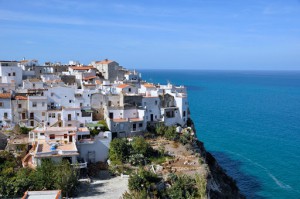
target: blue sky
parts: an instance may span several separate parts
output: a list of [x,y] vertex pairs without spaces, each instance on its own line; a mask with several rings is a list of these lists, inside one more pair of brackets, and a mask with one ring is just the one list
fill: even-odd
[[115,60],[127,68],[172,68],[195,69],[214,69],[295,70],[300,70],[300,0],[184,0],[118,1],[42,0],[28,0],[24,1],[10,0],[0,0],[0,59],[19,60],[25,57],[29,59],[37,59],[41,62],[48,61],[60,61],[65,63],[69,60],[78,60],[82,63],[87,64],[94,60],[100,60],[107,58]]

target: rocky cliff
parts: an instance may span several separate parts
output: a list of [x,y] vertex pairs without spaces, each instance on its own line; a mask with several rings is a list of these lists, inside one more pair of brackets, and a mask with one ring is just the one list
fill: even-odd
[[[213,156],[212,154],[205,150],[204,143],[196,139],[196,143],[200,151],[201,156],[205,162],[208,166],[207,185],[207,194],[208,198],[215,199],[242,199],[246,198],[245,196],[241,194],[237,185],[233,178],[227,175],[223,168],[219,165],[217,161]],[[196,130],[193,121],[191,121],[191,126],[193,129],[196,136]]]

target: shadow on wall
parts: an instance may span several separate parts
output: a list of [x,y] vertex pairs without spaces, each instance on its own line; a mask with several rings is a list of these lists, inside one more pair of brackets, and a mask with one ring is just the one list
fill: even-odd
[[216,159],[220,165],[226,172],[229,176],[230,176],[236,181],[241,193],[245,195],[247,199],[248,198],[263,199],[264,197],[258,195],[258,192],[261,191],[261,182],[254,176],[247,174],[241,170],[243,163],[240,161],[232,159],[229,155],[223,152],[213,151],[211,152]]

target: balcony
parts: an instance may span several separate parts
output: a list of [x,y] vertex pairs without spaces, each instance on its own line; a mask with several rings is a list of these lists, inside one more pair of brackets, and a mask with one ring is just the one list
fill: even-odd
[[79,163],[71,164],[74,168],[79,169],[83,168],[87,168],[87,162],[83,162],[85,163]]

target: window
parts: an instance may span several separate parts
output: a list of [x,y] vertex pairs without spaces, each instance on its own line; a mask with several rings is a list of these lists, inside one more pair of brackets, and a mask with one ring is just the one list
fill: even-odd
[[45,116],[45,112],[42,112],[42,116]]
[[158,100],[155,100],[155,104],[156,106],[158,102],[156,101]]
[[38,133],[35,133],[35,137],[37,140],[38,137]]
[[140,128],[143,127],[143,123],[139,123],[139,126]]
[[0,107],[3,107],[3,102],[0,102]]
[[32,107],[37,107],[37,102],[32,102]]
[[45,102],[42,102],[42,107],[46,106],[45,105]]
[[55,94],[52,92],[51,95],[52,96]]
[[79,116],[79,113],[77,113],[77,116]]
[[18,108],[22,108],[22,104],[18,104]]
[[8,113],[6,112],[4,112],[4,118],[7,118],[8,117]]
[[187,116],[186,115],[186,111],[183,111],[183,117]]
[[8,73],[8,76],[11,76],[11,73]]
[[146,106],[146,102],[144,102],[144,106]]
[[69,100],[69,103],[72,103],[72,100]]
[[30,139],[33,139],[33,133],[30,133],[29,136]]
[[48,113],[48,117],[51,118],[51,113]]
[[80,127],[84,127],[84,124],[82,123],[81,122]]
[[80,107],[84,106],[83,105],[83,103],[80,103]]
[[40,136],[44,136],[44,133],[40,133]]
[[33,88],[35,88],[35,83],[33,83]]
[[15,72],[13,72],[12,76],[16,76]]
[[72,120],[71,119],[71,114],[68,114],[68,121]]
[[128,88],[128,92],[131,92],[131,88]]
[[55,118],[55,113],[52,113],[52,118]]
[[55,139],[55,134],[50,134],[49,137],[51,139]]
[[72,125],[73,124],[68,124],[68,127],[71,127]]
[[68,137],[68,135],[66,134],[64,134],[64,139],[67,139]]

